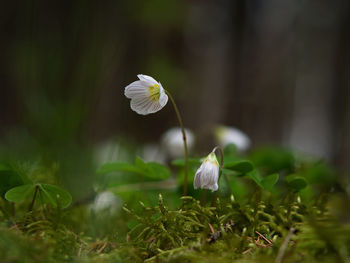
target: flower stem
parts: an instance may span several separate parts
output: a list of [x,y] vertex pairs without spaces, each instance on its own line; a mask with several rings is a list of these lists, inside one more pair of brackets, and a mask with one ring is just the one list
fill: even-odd
[[29,211],[32,211],[36,197],[37,193],[39,189],[39,188],[38,184],[35,188],[35,190],[33,198],[31,203],[29,207]]
[[167,91],[165,91],[169,98],[173,106],[179,123],[183,137],[184,149],[185,158],[184,171],[184,188],[183,195],[186,196],[187,194],[188,176],[188,152],[186,135],[182,119],[180,113],[176,104],[173,98],[169,92]]
[[13,202],[11,202],[11,213],[12,217],[15,217],[15,203]]
[[216,146],[212,151],[214,154],[216,150],[218,150],[220,154],[221,159],[220,164],[221,169],[223,168],[224,156],[222,148],[218,146]]
[[[220,160],[220,165],[221,169],[223,169],[224,158],[224,154],[222,148],[218,146],[217,146],[211,151],[214,153],[215,153],[217,149],[218,150],[220,154],[221,159]],[[212,201],[212,206],[215,207],[216,207],[216,201],[218,197],[218,192],[217,190],[214,194]],[[222,174],[222,170],[221,171]]]
[[206,189],[202,189],[201,204],[203,206],[207,205],[206,204],[207,198],[207,190]]

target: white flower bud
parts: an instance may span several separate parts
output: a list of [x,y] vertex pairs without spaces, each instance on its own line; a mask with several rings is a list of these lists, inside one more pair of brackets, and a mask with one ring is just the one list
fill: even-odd
[[197,189],[197,188],[208,189],[214,192],[218,189],[219,168],[219,164],[217,160],[216,156],[214,152],[211,152],[205,159],[197,171],[195,175],[194,182],[194,188]]

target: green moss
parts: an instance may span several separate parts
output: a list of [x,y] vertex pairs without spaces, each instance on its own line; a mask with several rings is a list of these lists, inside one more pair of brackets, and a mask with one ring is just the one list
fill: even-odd
[[[91,231],[92,215],[83,207],[73,208],[64,211],[48,206],[33,212],[27,213],[9,221],[4,218],[0,226],[0,255],[3,262],[125,262],[250,262],[270,262],[276,259],[291,229],[295,229],[290,238],[283,255],[283,262],[328,262],[332,261],[345,262],[349,259],[350,243],[350,224],[342,224],[328,212],[328,206],[316,206],[321,202],[306,205],[298,201],[296,196],[272,201],[256,193],[248,202],[239,202],[223,198],[217,199],[215,207],[201,205],[199,201],[191,197],[181,197],[182,205],[177,209],[169,209],[160,194],[157,206],[147,206],[140,202],[140,210],[135,212],[125,207],[126,213],[121,213],[115,217],[104,217],[105,221],[115,222],[115,225],[109,223],[110,234],[103,237],[93,236]],[[127,229],[126,219],[134,221],[127,235],[120,229]],[[99,227],[104,228],[102,218]]]

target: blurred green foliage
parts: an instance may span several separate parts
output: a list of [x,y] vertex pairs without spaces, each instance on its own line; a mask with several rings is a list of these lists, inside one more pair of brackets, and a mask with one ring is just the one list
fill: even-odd
[[[253,150],[249,155],[245,156],[238,153],[233,145],[228,145],[224,150],[225,154],[223,168],[220,176],[218,193],[193,189],[193,178],[197,168],[201,165],[201,158],[191,158],[189,162],[189,193],[193,196],[182,197],[184,160],[180,159],[171,161],[171,166],[145,161],[138,157],[132,161],[108,161],[97,168],[94,186],[98,192],[107,191],[114,193],[118,199],[97,199],[100,194],[87,193],[84,199],[75,198],[69,208],[70,195],[62,189],[51,184],[59,184],[57,163],[46,167],[43,162],[2,164],[0,172],[3,195],[0,201],[0,254],[5,261],[14,262],[132,262],[211,262],[214,258],[219,262],[270,262],[280,257],[286,262],[302,261],[313,262],[331,262],[335,259],[341,263],[349,260],[350,251],[349,228],[350,216],[345,207],[349,204],[346,189],[340,189],[335,171],[323,162],[297,156],[290,150],[270,147]],[[38,197],[32,210],[28,208],[32,202],[35,189],[38,189]],[[7,200],[16,202],[14,206]]]
[[[12,126],[1,127],[0,156],[0,262],[140,262],[145,261],[194,262],[270,262],[278,257],[288,236],[283,262],[346,262],[350,261],[349,198],[347,186],[339,180],[335,171],[325,162],[296,155],[292,150],[278,147],[264,147],[253,150],[246,155],[239,154],[235,145],[227,145],[224,150],[224,166],[221,171],[218,193],[193,189],[193,179],[203,156],[193,156],[189,162],[189,196],[181,197],[184,180],[184,159],[170,160],[168,165],[135,157],[141,150],[140,142],[145,139],[141,131],[152,126],[152,116],[140,125],[123,128],[136,130],[140,136],[137,140],[122,134],[117,115],[125,118],[123,107],[115,107],[128,103],[120,99],[122,87],[134,77],[136,69],[164,80],[172,93],[176,94],[186,87],[186,76],[178,56],[184,44],[183,29],[188,5],[186,1],[141,0],[95,3],[80,0],[59,5],[43,3],[29,0],[22,4],[9,23],[14,25],[16,33],[9,36],[8,65],[4,74],[15,94],[16,109],[8,115],[15,120]],[[98,201],[98,197],[105,191],[114,194],[115,199]],[[96,142],[111,138],[106,149],[98,149]],[[160,125],[170,126],[165,114]],[[185,96],[197,91],[186,90]]]

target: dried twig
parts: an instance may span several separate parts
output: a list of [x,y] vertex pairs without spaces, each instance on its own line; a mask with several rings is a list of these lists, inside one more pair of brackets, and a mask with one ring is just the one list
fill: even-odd
[[281,263],[283,259],[283,257],[285,253],[289,242],[291,238],[295,231],[295,228],[291,228],[286,237],[279,250],[278,254],[276,258],[275,263]]
[[80,257],[81,257],[82,247],[83,246],[80,246],[78,252],[77,256]]
[[213,227],[209,222],[208,224],[212,234],[216,232],[215,231]]
[[253,248],[249,248],[241,253],[244,255],[251,251],[252,249]]
[[108,245],[108,241],[107,243],[106,241],[100,249],[99,248],[97,252],[99,253],[103,252],[103,251],[106,247]]
[[270,247],[273,243],[271,242],[273,241],[271,241],[264,236],[260,233],[257,231],[254,232],[260,236],[258,237],[260,237],[269,244]]

